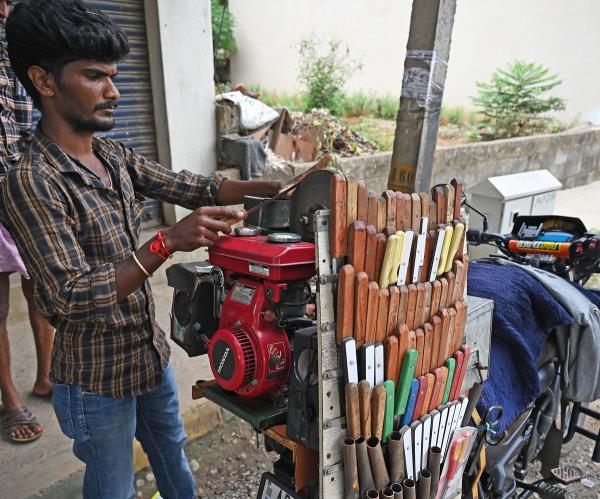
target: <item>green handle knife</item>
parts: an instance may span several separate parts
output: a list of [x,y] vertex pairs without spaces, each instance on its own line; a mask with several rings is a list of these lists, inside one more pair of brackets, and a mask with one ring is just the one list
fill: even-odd
[[387,442],[389,434],[393,431],[394,415],[394,396],[395,388],[393,380],[386,380],[383,384],[386,390],[386,397],[385,412],[383,429],[382,442]]
[[452,356],[444,362],[444,366],[448,369],[448,375],[446,384],[442,400],[442,405],[447,403],[450,394],[450,390],[456,366],[456,361]]
[[395,409],[394,413],[397,417],[403,415],[406,409],[406,406],[411,388],[411,384],[413,379],[417,363],[418,353],[416,349],[410,349],[406,352],[398,383],[395,401]]

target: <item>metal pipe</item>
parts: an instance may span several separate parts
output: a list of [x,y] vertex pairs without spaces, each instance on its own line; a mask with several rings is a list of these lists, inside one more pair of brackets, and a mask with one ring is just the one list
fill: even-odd
[[405,472],[405,462],[404,451],[401,432],[395,431],[389,435],[388,441],[388,445],[390,465],[390,478],[392,482],[401,482],[406,477]]
[[442,453],[440,448],[436,446],[430,447],[428,460],[429,472],[431,473],[430,490],[430,499],[434,499],[436,495],[441,469],[441,457]]
[[391,488],[389,487],[385,487],[387,488],[382,489],[380,493],[380,497],[383,499],[393,499],[394,495],[394,494]]
[[367,442],[367,448],[376,490],[381,490],[389,485],[390,481],[385,462],[380,442],[377,437],[370,437]]
[[367,445],[365,439],[361,437],[355,441],[355,447],[356,451],[360,493],[361,497],[365,496],[365,495],[369,489],[374,489],[374,483],[367,450]]
[[344,439],[343,453],[344,471],[344,495],[345,499],[359,499],[359,490],[358,473],[355,440],[350,437]]
[[432,476],[430,471],[425,469],[420,471],[419,475],[417,495],[417,499],[430,499],[431,481]]
[[390,487],[394,493],[394,499],[403,499],[403,489],[401,483],[391,483]]
[[405,479],[402,483],[404,499],[416,499],[416,489],[414,480],[410,479]]
[[379,499],[379,493],[374,489],[370,489],[366,491],[365,497],[369,499]]

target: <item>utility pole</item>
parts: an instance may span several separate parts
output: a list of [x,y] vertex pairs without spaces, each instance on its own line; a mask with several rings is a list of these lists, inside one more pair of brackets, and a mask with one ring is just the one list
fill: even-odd
[[426,191],[430,188],[441,106],[449,56],[452,31],[456,7],[456,0],[413,0],[410,28],[404,67],[404,72],[388,186],[389,189],[407,192]]

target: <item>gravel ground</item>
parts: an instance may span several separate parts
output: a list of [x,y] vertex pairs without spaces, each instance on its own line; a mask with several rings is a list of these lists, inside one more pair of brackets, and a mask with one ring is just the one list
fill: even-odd
[[[262,472],[272,471],[272,464],[277,458],[277,454],[265,452],[261,436],[257,450],[257,437],[250,425],[233,416],[223,425],[217,428],[204,437],[189,443],[185,450],[199,487],[200,498],[256,498]],[[570,497],[600,499],[600,465],[591,461],[593,442],[583,437],[576,437],[576,441],[564,455],[560,463],[576,466],[582,469],[586,479],[592,482],[586,486],[582,483],[571,484],[567,489]],[[154,477],[149,468],[137,474],[136,481],[138,497],[150,499],[156,491]],[[532,482],[542,477],[537,473],[540,463],[533,463],[527,482]],[[599,428],[598,422],[586,422],[587,427],[597,432]],[[600,410],[600,401],[592,405],[595,409]]]

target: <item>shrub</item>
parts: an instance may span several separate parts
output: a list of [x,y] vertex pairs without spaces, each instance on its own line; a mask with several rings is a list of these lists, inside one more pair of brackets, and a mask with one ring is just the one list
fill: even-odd
[[221,4],[220,0],[211,0],[212,33],[214,56],[215,60],[225,60],[230,58],[237,48],[233,31],[234,25],[234,20],[233,16],[227,7]]
[[349,59],[349,49],[342,50],[341,43],[336,40],[331,40],[324,54],[320,54],[320,48],[314,40],[303,40],[300,45],[300,65],[299,78],[305,87],[306,92],[305,99],[305,111],[309,111],[313,108],[322,108],[329,109],[332,114],[338,115],[342,112],[343,100],[342,88],[354,72],[362,67],[358,61]]
[[549,69],[537,64],[520,61],[508,65],[508,70],[498,68],[493,74],[490,83],[477,82],[478,95],[471,98],[473,103],[482,108],[483,119],[478,127],[470,132],[469,137],[475,139],[491,139],[517,137],[546,131],[553,119],[541,115],[547,112],[565,109],[565,103],[562,98],[554,97],[543,97],[546,93],[562,83],[557,74],[551,74]]

